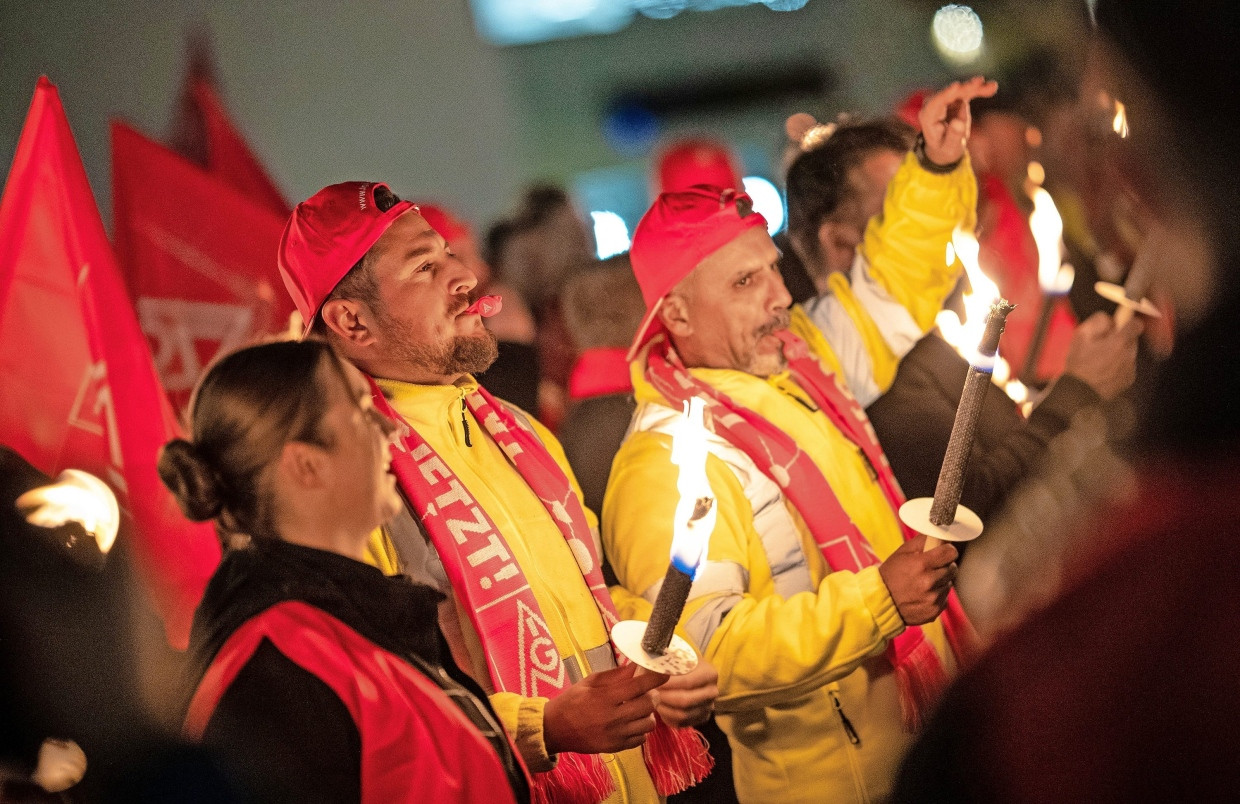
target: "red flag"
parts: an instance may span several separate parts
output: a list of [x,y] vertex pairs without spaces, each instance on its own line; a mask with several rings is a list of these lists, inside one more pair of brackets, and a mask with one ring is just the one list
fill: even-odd
[[114,240],[118,259],[126,275],[142,328],[151,342],[157,368],[172,404],[183,410],[203,367],[216,355],[286,329],[293,306],[278,274],[275,258],[285,219],[172,151],[116,121],[112,126]]
[[211,81],[191,74],[188,92],[203,127],[206,150],[206,170],[256,202],[268,208],[283,220],[289,217],[291,209],[280,191],[232,123]]
[[53,475],[70,466],[86,470],[109,482],[124,510],[136,560],[162,616],[170,644],[186,647],[192,614],[221,553],[211,526],[186,522],[157,476],[156,463],[159,447],[178,434],[113,257],[56,88],[44,77],[39,80],[0,205],[0,439],[41,470]]

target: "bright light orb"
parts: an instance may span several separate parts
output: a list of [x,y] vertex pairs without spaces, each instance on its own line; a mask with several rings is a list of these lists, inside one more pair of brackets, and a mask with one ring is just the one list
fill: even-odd
[[749,176],[742,179],[745,192],[750,196],[753,201],[755,211],[763,215],[767,222],[768,234],[773,235],[782,229],[785,219],[784,201],[778,189],[767,179],[757,176]]
[[592,211],[590,215],[593,222],[593,228],[597,249],[597,257],[601,260],[627,251],[630,246],[630,237],[627,225],[619,215],[610,211]]
[[975,59],[980,53],[983,41],[983,26],[980,17],[968,6],[952,4],[940,8],[934,15],[932,25],[933,39],[941,55],[946,59],[958,64],[966,63]]

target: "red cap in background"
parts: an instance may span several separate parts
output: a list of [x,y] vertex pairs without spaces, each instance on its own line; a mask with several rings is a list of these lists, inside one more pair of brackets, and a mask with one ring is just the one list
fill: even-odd
[[417,202],[417,205],[420,213],[427,223],[449,243],[457,240],[462,237],[472,237],[472,231],[469,225],[444,208],[428,203]]
[[304,321],[303,338],[308,333],[321,306],[338,283],[374,244],[397,218],[409,211],[417,211],[417,205],[402,200],[384,213],[375,203],[374,189],[387,184],[355,181],[328,186],[295,208],[283,232],[278,253],[278,267],[285,285]]
[[641,290],[647,311],[628,354],[631,361],[642,345],[658,331],[657,312],[663,298],[704,259],[750,228],[767,226],[764,217],[755,211],[749,195],[731,188],[712,186],[698,186],[679,192],[666,192],[660,195],[635,228],[629,255],[633,270]]
[[737,159],[729,147],[717,141],[705,138],[693,138],[677,141],[664,150],[657,163],[658,193],[664,193],[685,190],[697,185],[709,185],[713,187],[743,189]]
[[897,105],[895,111],[895,115],[918,131],[921,131],[920,112],[926,101],[932,93],[931,89],[922,88],[914,91],[910,94]]

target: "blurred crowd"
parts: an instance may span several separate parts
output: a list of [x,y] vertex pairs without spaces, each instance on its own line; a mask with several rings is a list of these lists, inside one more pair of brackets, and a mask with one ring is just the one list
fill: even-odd
[[[265,312],[213,329],[216,355],[159,342],[159,327],[217,310],[204,300],[157,308],[146,296],[199,280],[163,278],[143,229],[120,224],[141,202],[118,170],[114,254],[136,305],[83,302],[82,347],[15,345],[34,302],[11,289],[46,274],[57,248],[109,248],[96,221],[82,238],[37,220],[38,155],[50,151],[58,99],[38,95],[0,210],[0,319],[4,331],[0,571],[0,801],[1036,801],[1233,800],[1239,787],[1233,612],[1239,402],[1225,375],[1237,356],[1234,120],[1237,12],[1230,4],[1099,0],[1081,8],[1073,46],[1034,51],[995,74],[917,90],[887,115],[777,119],[788,226],[772,233],[743,186],[740,156],[712,131],[663,143],[650,155],[651,202],[625,253],[600,260],[583,211],[565,187],[539,181],[489,226],[371,178],[329,185],[291,209],[240,141],[228,139],[207,71],[193,74],[172,152],[229,183],[272,279],[232,285]],[[91,419],[115,472],[73,461],[72,440],[20,402],[45,374],[71,419]],[[939,522],[912,527],[907,501],[952,498],[984,523],[975,540],[955,542]],[[672,648],[622,645],[615,623],[656,618],[672,605]],[[82,387],[51,380],[60,361],[83,360],[113,385],[87,415]],[[74,509],[75,467],[102,475],[115,519]],[[122,375],[106,338],[140,327],[156,346]],[[977,353],[984,317],[996,297],[1014,304],[992,360]],[[185,225],[216,241],[229,233],[187,207],[217,192],[204,182],[179,196]],[[962,398],[983,387],[961,467],[944,463],[963,435]],[[698,464],[684,441],[692,407],[704,410]],[[87,285],[86,269],[52,281],[64,299]],[[685,673],[658,660],[679,645],[698,659]],[[54,200],[80,189],[72,170],[50,185]],[[123,126],[115,142],[146,147]]]

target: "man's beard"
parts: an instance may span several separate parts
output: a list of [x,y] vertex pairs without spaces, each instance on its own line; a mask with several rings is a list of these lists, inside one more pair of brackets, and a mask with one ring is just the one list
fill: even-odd
[[397,359],[430,373],[442,376],[480,373],[490,367],[498,357],[497,338],[488,329],[478,336],[455,336],[446,342],[438,344],[417,343],[415,336],[404,322],[388,319],[379,323],[390,341],[393,354]]

